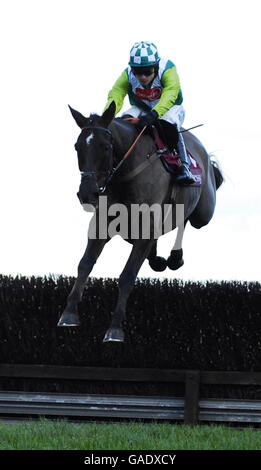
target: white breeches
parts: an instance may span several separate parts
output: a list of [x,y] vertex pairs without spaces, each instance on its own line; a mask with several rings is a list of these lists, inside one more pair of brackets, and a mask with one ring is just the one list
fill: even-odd
[[[172,124],[176,124],[179,129],[183,124],[185,117],[185,111],[183,106],[181,105],[174,105],[170,110],[165,113],[160,119],[162,119]],[[137,118],[147,113],[148,112],[142,110],[136,106],[131,106],[128,110],[123,113],[122,116],[127,115],[127,114],[133,116],[131,117]]]

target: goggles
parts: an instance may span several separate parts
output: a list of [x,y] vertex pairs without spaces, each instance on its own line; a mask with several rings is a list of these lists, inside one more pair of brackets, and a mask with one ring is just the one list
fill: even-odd
[[155,71],[154,68],[150,68],[146,67],[147,68],[137,67],[132,67],[132,71],[134,74],[135,75],[140,75],[148,76],[152,75]]

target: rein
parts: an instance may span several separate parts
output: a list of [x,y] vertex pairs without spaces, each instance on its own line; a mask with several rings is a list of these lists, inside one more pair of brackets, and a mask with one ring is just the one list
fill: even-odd
[[[144,126],[142,130],[133,143],[129,149],[125,154],[121,160],[116,167],[116,168],[112,169],[111,173],[108,178],[105,185],[104,190],[105,190],[107,185],[111,180],[114,175],[118,170],[130,154],[137,143],[144,132],[148,126]],[[146,161],[142,163],[130,174],[123,177],[124,180],[128,180],[130,179],[141,171],[147,166],[148,162],[149,161]],[[203,124],[199,124],[188,129],[185,129],[181,131],[178,131],[181,133],[186,132],[192,129],[194,129],[198,127],[203,126]],[[137,124],[139,120],[140,119],[132,118],[126,118],[124,119],[133,123],[133,124]],[[150,153],[147,157],[147,159],[151,157]]]
[[146,130],[147,126],[144,126],[144,127],[135,140],[131,146],[128,150],[115,168],[113,168],[106,182],[104,189],[105,190],[107,185],[111,180],[115,174],[124,162],[128,157],[139,140],[144,132]]

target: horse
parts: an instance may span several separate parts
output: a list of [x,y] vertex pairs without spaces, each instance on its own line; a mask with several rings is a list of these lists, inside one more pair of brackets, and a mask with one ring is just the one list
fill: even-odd
[[[92,208],[94,213],[92,218],[93,230],[89,229],[87,246],[83,256],[78,265],[78,275],[67,299],[67,303],[57,326],[77,326],[79,322],[78,305],[81,301],[86,281],[103,249],[114,234],[107,230],[100,234],[99,228],[102,223],[106,230],[112,222],[117,225],[116,215],[123,206],[128,218],[128,224],[124,239],[132,245],[132,250],[118,281],[118,298],[109,329],[106,331],[103,342],[125,342],[123,323],[126,318],[126,304],[142,264],[147,258],[152,269],[162,271],[167,267],[175,270],[183,265],[182,237],[187,222],[198,229],[208,224],[214,213],[216,202],[216,191],[223,181],[223,176],[218,164],[212,160],[200,141],[190,132],[183,133],[186,147],[195,158],[202,169],[202,182],[200,186],[178,186],[170,173],[166,171],[156,152],[155,140],[150,132],[143,132],[128,158],[123,157],[136,139],[139,132],[138,126],[122,118],[115,117],[116,106],[113,101],[102,115],[92,114],[87,118],[69,106],[72,116],[81,130],[75,146],[81,178],[78,195],[81,204]],[[136,228],[141,216],[141,211],[134,217],[130,210],[145,204],[150,208],[154,206],[161,209],[166,206],[171,216],[166,232],[177,228],[176,241],[167,260],[157,254],[157,242],[162,233],[163,219],[150,212],[145,225],[146,237],[141,230],[145,227]],[[177,212],[179,207],[183,208],[183,216],[177,221]],[[135,219],[134,227],[129,222]],[[155,219],[157,219],[157,230],[155,230]],[[105,197],[106,207],[102,202]],[[101,221],[97,228],[97,221]]]

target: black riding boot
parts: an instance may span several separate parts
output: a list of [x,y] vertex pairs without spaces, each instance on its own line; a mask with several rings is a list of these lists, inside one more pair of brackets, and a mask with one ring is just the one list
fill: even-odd
[[186,150],[182,134],[180,132],[179,134],[179,139],[177,144],[177,148],[180,158],[181,162],[181,166],[178,174],[175,178],[175,182],[181,185],[189,185],[195,182],[195,181],[191,173],[189,168],[190,164],[190,161],[188,156]]

